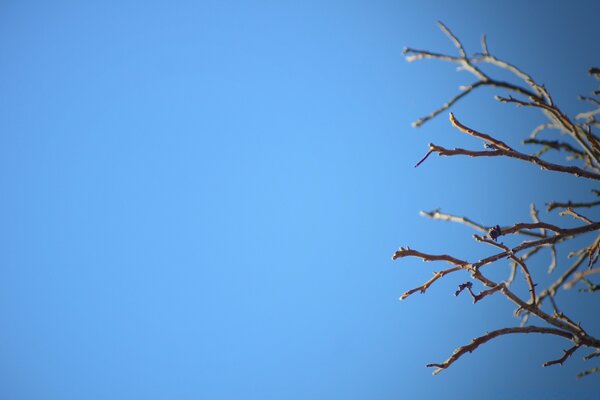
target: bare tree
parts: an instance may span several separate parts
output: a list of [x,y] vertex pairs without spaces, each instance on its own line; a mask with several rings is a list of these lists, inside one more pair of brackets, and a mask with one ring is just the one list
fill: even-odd
[[[476,241],[498,249],[494,255],[475,261],[463,260],[447,254],[431,254],[402,246],[391,258],[417,257],[425,261],[440,261],[450,264],[449,268],[434,272],[433,277],[423,284],[405,292],[400,299],[405,299],[415,293],[425,293],[429,287],[448,274],[463,270],[470,274],[471,279],[460,285],[454,294],[468,292],[476,303],[493,294],[502,295],[517,306],[515,314],[522,320],[519,325],[490,331],[458,349],[444,362],[426,365],[435,368],[434,375],[447,368],[465,354],[473,351],[483,344],[502,335],[525,333],[547,334],[562,337],[570,343],[560,358],[545,362],[544,366],[562,364],[580,348],[586,347],[593,350],[583,358],[588,361],[600,355],[600,339],[590,335],[581,323],[576,323],[567,315],[559,310],[554,297],[559,290],[567,290],[576,285],[587,285],[583,291],[594,292],[600,290],[600,285],[592,283],[593,275],[600,272],[600,267],[596,267],[600,251],[600,222],[589,217],[600,203],[599,197],[580,201],[551,202],[547,204],[547,211],[561,210],[560,216],[575,218],[581,225],[569,229],[542,221],[534,204],[530,206],[531,222],[517,222],[509,226],[483,225],[465,217],[443,213],[438,210],[420,213],[429,218],[464,224],[478,232],[472,236]],[[543,147],[534,154],[524,153],[490,134],[478,131],[464,124],[450,112],[450,123],[460,132],[482,140],[484,150],[472,150],[460,148],[447,148],[431,143],[426,154],[414,167],[421,165],[431,154],[436,153],[440,156],[507,157],[534,164],[545,170],[574,175],[583,180],[600,181],[600,140],[593,130],[600,127],[600,122],[596,119],[600,114],[599,90],[594,91],[592,96],[580,96],[580,100],[591,103],[595,108],[577,115],[572,119],[555,104],[548,90],[519,68],[490,54],[484,34],[481,40],[481,52],[469,56],[462,43],[442,22],[439,26],[457,48],[459,55],[449,55],[410,48],[405,49],[406,60],[410,62],[425,59],[434,59],[454,63],[475,77],[475,81],[460,88],[461,92],[430,114],[412,123],[416,128],[435,117],[478,88],[487,86],[508,91],[508,96],[495,96],[499,102],[538,109],[544,114],[547,121],[533,130],[523,144]],[[559,276],[548,286],[541,291],[536,284],[535,273],[527,265],[528,261],[543,249],[549,249],[552,259],[549,270]],[[576,260],[569,265],[563,265],[557,261],[556,246],[567,243],[580,235],[591,232],[596,235],[589,245],[570,253],[568,258]],[[510,275],[503,282],[496,282],[485,276],[485,271],[492,263],[507,259],[511,267]],[[481,69],[485,63],[512,73],[520,83],[513,83],[495,78]],[[577,166],[550,162],[541,157],[548,151],[565,152],[568,160],[575,160]],[[526,298],[510,288],[518,269],[521,271],[528,288]],[[500,237],[514,234],[523,239],[512,249],[500,242]],[[541,139],[547,130],[558,130],[566,139]],[[600,68],[591,68],[588,72],[600,80]],[[577,375],[583,376],[600,371],[597,366]],[[477,282],[485,288],[478,292],[473,287]],[[536,319],[539,325],[529,325],[530,319]],[[600,196],[600,191],[593,190],[594,196]]]

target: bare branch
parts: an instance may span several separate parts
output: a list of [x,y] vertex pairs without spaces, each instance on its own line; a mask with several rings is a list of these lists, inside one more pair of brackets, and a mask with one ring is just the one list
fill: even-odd
[[420,165],[428,158],[431,153],[432,155],[433,150],[429,150],[426,154],[414,167],[416,168]]
[[524,139],[523,144],[536,144],[545,146],[552,149],[560,151],[560,150],[564,150],[568,152],[573,154],[575,158],[584,159],[585,153],[575,148],[568,143],[555,140],[539,140],[534,138]]
[[535,289],[536,284],[534,284],[529,271],[524,261],[514,255],[510,249],[506,246],[500,243],[481,237],[477,235],[472,236],[477,240],[486,243],[503,250],[508,254],[509,258],[519,265],[523,271],[526,281],[529,287],[529,291],[531,296],[529,304],[536,304]]
[[424,253],[408,248],[409,247],[403,248],[402,247],[397,251],[395,252],[392,258],[394,260],[404,257],[408,257],[410,256],[420,258],[424,261],[445,261],[451,264],[459,266],[464,266],[468,264],[467,262],[453,257],[448,255],[433,255]]
[[[532,314],[551,326],[547,327],[525,326],[499,329],[475,339],[469,344],[458,348],[446,362],[427,365],[436,368],[434,375],[446,368],[467,352],[472,352],[480,345],[498,336],[514,333],[542,333],[562,336],[572,341],[574,345],[564,351],[560,358],[545,362],[544,366],[562,364],[583,345],[596,349],[586,359],[600,355],[600,340],[587,334],[581,326],[558,309],[554,296],[560,287],[569,288],[581,279],[588,287],[587,291],[600,291],[600,286],[588,281],[585,277],[600,272],[594,265],[600,257],[600,235],[596,234],[595,242],[581,249],[567,254],[569,258],[575,255],[579,258],[549,286],[536,296],[536,287],[526,261],[547,246],[552,258],[547,272],[551,273],[557,264],[556,245],[579,235],[600,230],[600,223],[574,210],[578,208],[591,208],[597,206],[600,202],[574,203],[548,203],[548,211],[558,208],[565,209],[560,215],[570,215],[586,224],[575,228],[565,228],[541,221],[533,203],[530,211],[532,222],[502,227],[498,225],[486,226],[464,217],[443,213],[438,210],[429,212],[421,211],[421,216],[463,224],[483,234],[473,236],[478,240],[501,250],[497,253],[470,263],[447,254],[433,255],[402,247],[391,258],[416,257],[426,261],[445,261],[452,267],[434,273],[433,277],[423,284],[404,293],[401,300],[417,292],[423,293],[435,282],[449,273],[461,270],[469,272],[472,279],[460,285],[455,295],[467,290],[475,303],[494,293],[500,293],[518,307],[515,314],[524,313],[523,325]],[[435,59],[458,64],[460,70],[464,70],[475,76],[476,81],[461,87],[461,91],[436,110],[415,122],[413,126],[419,126],[447,110],[478,88],[486,86],[509,91],[509,97],[496,96],[499,101],[539,109],[549,120],[535,128],[523,143],[542,146],[536,154],[527,154],[514,149],[502,140],[464,125],[450,112],[450,122],[459,131],[484,141],[485,152],[459,148],[450,149],[430,143],[428,151],[414,167],[420,166],[433,153],[443,156],[496,157],[501,156],[518,159],[538,166],[543,170],[560,172],[591,180],[600,180],[600,138],[592,131],[592,127],[600,127],[600,107],[579,114],[574,118],[584,121],[575,123],[555,104],[548,90],[519,68],[492,55],[489,50],[485,35],[481,37],[482,52],[469,56],[462,43],[443,23],[439,22],[440,29],[448,36],[458,51],[458,56],[454,56],[409,48],[403,50],[407,60]],[[496,283],[482,274],[483,267],[501,259],[508,259],[511,264],[511,274],[505,282]],[[522,81],[525,85],[496,80],[478,68],[479,63],[485,63],[509,72]],[[531,296],[527,302],[508,289],[515,276],[517,266],[522,270]],[[550,150],[567,152],[566,160],[578,160],[578,167],[543,161],[540,156]],[[538,134],[545,129],[555,129],[572,137],[576,144],[561,140],[538,139]],[[499,241],[499,237],[510,234],[528,235],[535,238],[510,248]],[[542,303],[545,298],[549,299],[554,311],[551,315],[542,310]],[[478,281],[488,288],[477,293],[473,290],[473,281]],[[600,106],[600,99],[581,97],[581,99]],[[590,73],[600,79],[600,68],[591,68]],[[589,268],[586,272],[579,270],[587,258]],[[600,370],[593,368],[578,375],[583,376]],[[518,98],[513,98],[511,94],[519,94]]]
[[576,212],[571,208],[567,208],[567,209],[559,213],[560,216],[569,215],[577,219],[579,219],[589,224],[593,223],[591,220],[584,216]]
[[469,135],[476,137],[485,141],[494,146],[499,150],[512,151],[514,150],[509,146],[503,142],[488,135],[474,130],[464,125],[457,120],[453,113],[449,113],[449,117],[452,124],[455,127],[460,131]]
[[400,298],[400,300],[404,300],[411,295],[416,292],[425,293],[428,288],[437,280],[441,278],[447,274],[463,269],[463,268],[459,266],[436,272],[434,272],[434,276],[429,280],[420,286],[407,291]]
[[550,296],[554,296],[558,288],[577,270],[586,258],[586,254],[582,254],[558,279],[540,293],[537,300],[538,306],[543,301],[545,297]]
[[547,203],[547,211],[549,212],[557,208],[591,208],[600,205],[600,200],[593,202],[581,202],[575,203],[570,201],[566,202],[553,202]]
[[579,280],[590,275],[600,273],[600,267],[598,268],[591,269],[584,271],[578,272],[569,283],[568,281],[564,286],[565,289],[569,289],[573,287]]
[[576,176],[594,180],[600,180],[600,174],[589,172],[577,167],[571,166],[567,166],[551,163],[543,160],[537,157],[515,151],[507,151],[498,149],[490,151],[474,151],[458,148],[452,149],[452,150],[430,143],[429,146],[429,152],[436,152],[440,156],[445,156],[464,155],[472,157],[488,157],[505,156],[529,162],[538,165],[541,169],[572,174]]
[[558,359],[546,362],[542,365],[545,367],[557,364],[563,365],[562,364],[581,346],[577,344],[566,350],[563,350],[564,353],[563,356]]
[[579,378],[596,373],[600,372],[600,367],[594,367],[596,368],[592,368],[578,374],[577,373],[577,378]]
[[437,219],[447,221],[464,224],[476,230],[483,232],[487,232],[489,228],[485,226],[475,222],[465,217],[462,217],[440,212],[439,210],[435,210],[430,212],[420,211],[420,215],[428,217],[433,219]]
[[472,340],[468,345],[462,346],[455,350],[451,356],[447,360],[442,363],[436,363],[428,364],[427,367],[438,367],[433,373],[435,375],[447,368],[451,365],[466,353],[471,353],[481,345],[497,337],[510,334],[521,333],[534,333],[549,334],[563,337],[570,340],[574,339],[572,334],[559,329],[533,326],[529,326],[525,327],[520,327],[504,328],[492,331],[485,334]]

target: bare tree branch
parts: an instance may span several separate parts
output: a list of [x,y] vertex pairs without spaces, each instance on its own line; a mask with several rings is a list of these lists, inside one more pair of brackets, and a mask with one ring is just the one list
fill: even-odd
[[[545,247],[549,248],[551,257],[548,274],[558,267],[556,246],[583,234],[600,231],[600,223],[574,210],[578,208],[590,208],[600,205],[600,201],[576,202],[569,201],[565,203],[554,202],[547,204],[549,211],[559,208],[564,210],[559,215],[569,215],[586,224],[575,228],[565,228],[542,221],[534,204],[530,209],[532,223],[522,222],[507,226],[488,226],[475,222],[467,217],[449,214],[436,210],[429,212],[421,211],[421,215],[434,219],[464,224],[484,235],[472,235],[479,241],[499,249],[498,253],[471,262],[445,254],[434,255],[402,247],[391,258],[417,257],[424,261],[441,261],[449,263],[452,267],[434,273],[433,277],[423,284],[404,293],[401,300],[417,292],[424,293],[431,285],[450,273],[463,270],[472,278],[458,286],[455,296],[467,290],[475,303],[492,294],[499,293],[517,306],[516,317],[523,315],[521,327],[499,329],[488,333],[457,349],[444,363],[427,365],[436,368],[434,375],[448,367],[464,354],[474,351],[478,346],[499,336],[515,333],[541,333],[561,336],[572,341],[574,345],[565,350],[560,358],[548,361],[543,366],[562,364],[582,346],[595,349],[584,359],[588,360],[600,355],[600,340],[588,334],[581,325],[560,310],[554,297],[560,288],[569,288],[580,280],[589,287],[581,291],[600,291],[600,287],[585,278],[600,272],[600,267],[593,268],[600,257],[600,233],[591,244],[571,253],[567,257],[578,256],[577,260],[550,285],[537,294],[532,272],[526,262]],[[560,172],[595,181],[600,180],[600,138],[591,130],[600,126],[598,107],[578,114],[573,120],[556,105],[545,86],[537,82],[527,73],[490,53],[485,34],[481,38],[482,53],[469,55],[459,38],[440,21],[440,29],[447,35],[459,53],[455,56],[409,48],[403,50],[407,61],[434,59],[454,63],[475,77],[476,81],[461,87],[461,91],[436,110],[415,122],[412,126],[420,126],[451,107],[477,89],[484,86],[509,91],[509,97],[497,96],[498,101],[539,109],[548,120],[533,130],[523,144],[543,146],[535,155],[520,152],[496,137],[476,130],[463,124],[450,112],[450,121],[457,130],[483,141],[485,151],[456,148],[450,149],[430,143],[428,151],[414,167],[421,166],[434,152],[440,156],[501,157],[515,158],[538,166],[543,170]],[[483,267],[505,258],[511,265],[511,272],[506,281],[498,283],[483,275]],[[508,288],[516,273],[517,266],[521,269],[528,287],[530,298],[526,301]],[[496,79],[478,67],[482,62],[509,72],[521,82],[517,84]],[[565,151],[567,160],[578,165],[564,165],[543,160],[539,157],[549,150]],[[514,234],[534,237],[511,248],[498,241],[501,236]],[[548,128],[569,136],[575,141],[541,139],[537,136]],[[550,325],[547,327],[524,326],[531,315]],[[542,303],[547,297],[553,310],[552,315],[542,309]],[[600,107],[600,100],[582,96],[583,100]],[[487,288],[476,293],[474,289],[475,280]],[[589,73],[600,79],[600,68],[591,68]],[[583,376],[600,371],[593,367],[577,376]],[[583,262],[588,259],[588,270],[581,271]],[[599,197],[600,190],[592,190]]]
[[435,363],[427,364],[427,367],[438,367],[433,373],[435,375],[447,368],[461,357],[467,353],[471,353],[481,345],[497,337],[510,334],[523,333],[534,333],[549,334],[563,337],[570,340],[574,339],[573,334],[558,329],[533,326],[529,326],[525,327],[521,327],[503,328],[489,332],[482,336],[473,339],[469,344],[462,346],[455,350],[451,356],[445,361],[441,363]]

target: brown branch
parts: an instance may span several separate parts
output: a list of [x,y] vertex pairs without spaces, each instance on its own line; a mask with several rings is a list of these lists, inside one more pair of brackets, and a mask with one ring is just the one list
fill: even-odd
[[[510,300],[519,306],[519,308],[537,316],[548,323],[558,328],[564,330],[562,332],[568,335],[565,331],[571,333],[573,337],[576,337],[578,343],[582,345],[598,348],[600,348],[600,340],[590,336],[580,326],[553,316],[549,315],[541,310],[537,305],[526,303],[513,293],[508,288],[504,283],[497,284],[489,279],[484,277],[474,265],[467,264],[463,261],[447,255],[430,255],[407,248],[405,249],[401,248],[399,257],[408,256],[412,256],[419,257],[425,260],[433,260],[446,261],[454,265],[470,270],[473,278],[478,280],[488,287],[493,288],[500,287],[500,291]],[[524,243],[520,248],[524,248],[530,244]],[[559,235],[543,240],[554,239]],[[583,228],[590,229],[590,225]],[[581,228],[574,228],[579,232]],[[566,231],[573,232],[573,230],[567,230]],[[542,242],[542,240],[536,242]]]
[[560,216],[569,215],[576,219],[579,219],[589,224],[593,223],[591,220],[584,216],[576,212],[572,209],[571,208],[567,208],[567,209],[559,213]]
[[482,81],[477,82],[467,86],[461,87],[462,91],[449,100],[437,109],[431,113],[423,117],[412,123],[412,127],[416,128],[422,125],[426,122],[434,118],[441,113],[446,110],[453,106],[454,104],[467,95],[472,91],[478,87],[483,85],[487,85],[489,83]]
[[594,367],[596,368],[592,368],[578,374],[577,373],[577,378],[579,378],[596,373],[600,372],[600,367]]
[[595,263],[600,255],[600,235],[599,235],[591,246],[588,247],[587,253],[589,257],[588,268],[592,268]]
[[561,129],[557,127],[552,123],[544,123],[539,125],[530,133],[530,139],[535,139],[540,132],[546,129]]
[[584,271],[579,272],[574,276],[572,280],[568,282],[563,286],[565,289],[569,289],[573,287],[579,280],[590,275],[600,273],[600,267],[596,268],[595,268]]
[[461,260],[445,254],[441,255],[434,255],[428,254],[408,248],[409,247],[403,248],[402,247],[397,251],[396,251],[392,257],[392,260],[405,257],[414,257],[421,258],[424,262],[433,261],[445,261],[451,264],[459,266],[464,266],[468,264],[468,262]]
[[486,290],[484,290],[477,294],[474,293],[472,289],[472,282],[466,282],[466,283],[459,285],[459,289],[455,292],[455,296],[458,296],[462,291],[466,289],[470,294],[473,299],[473,303],[475,304],[487,296],[501,290],[504,284],[499,284],[496,286]]
[[580,346],[581,345],[577,344],[566,350],[563,350],[563,356],[558,359],[549,361],[544,363],[543,366],[545,367],[553,365],[558,364],[562,365]]
[[[420,215],[434,219],[464,224],[478,231],[487,233],[491,228],[475,222],[468,218],[440,212],[439,210],[434,210],[430,212],[422,211],[419,212]],[[541,238],[547,237],[543,234],[539,234],[521,229],[530,229],[537,228],[538,226],[528,227],[520,229],[514,230],[514,227],[501,227],[500,229],[503,233],[510,228],[511,231],[506,233],[518,233],[527,236]],[[543,230],[543,226],[538,227]]]
[[504,103],[514,103],[519,106],[534,107],[540,108],[548,112],[558,122],[563,126],[564,130],[570,134],[597,165],[600,165],[600,153],[596,150],[597,144],[593,140],[588,144],[583,137],[589,140],[584,130],[573,123],[567,116],[554,106],[535,101],[531,102],[528,102],[516,99],[511,96],[508,97],[496,96],[497,100]]
[[556,294],[556,290],[578,269],[585,259],[587,255],[583,253],[558,279],[540,293],[537,300],[539,306],[546,296],[553,296]]
[[465,69],[477,76],[480,80],[484,81],[488,79],[488,78],[483,72],[473,65],[468,57],[463,45],[457,37],[451,32],[449,28],[444,25],[441,21],[437,21],[440,28],[451,40],[457,48],[461,57],[461,63]]
[[550,248],[551,260],[550,264],[548,268],[548,274],[552,273],[556,267],[557,265],[557,260],[556,247],[553,245],[551,245]]
[[566,166],[545,161],[537,157],[516,151],[509,151],[497,149],[490,151],[473,151],[460,148],[456,148],[451,150],[431,143],[429,145],[429,152],[436,152],[440,156],[445,156],[464,155],[472,157],[489,157],[504,156],[522,160],[539,166],[541,169],[572,174],[576,176],[594,180],[600,180],[600,174],[593,173],[574,166]]
[[591,208],[600,205],[600,201],[590,202],[586,202],[574,203],[570,201],[569,201],[565,203],[559,202],[551,202],[546,204],[547,206],[547,211],[549,212],[557,208]]
[[517,223],[511,227],[503,228],[501,230],[501,235],[505,235],[515,233],[519,233],[526,229],[542,229],[549,230],[553,231],[557,233],[561,233],[565,230],[549,223],[539,222],[532,223]]
[[508,251],[504,251],[480,260],[478,262],[471,264],[467,262],[445,254],[439,255],[433,255],[425,253],[408,248],[401,248],[395,252],[392,258],[394,260],[405,257],[415,257],[420,258],[424,261],[445,261],[453,265],[469,269],[473,268],[477,269],[485,265],[489,264],[502,258],[508,257],[510,253],[514,254],[525,249],[553,244],[562,239],[593,231],[600,229],[600,221],[592,224],[569,229],[562,229],[561,233],[554,236],[534,241],[526,241]]
[[528,269],[525,263],[520,258],[516,257],[508,247],[503,244],[497,242],[477,235],[472,236],[477,240],[486,243],[503,250],[507,253],[509,258],[520,266],[524,274],[527,283],[529,287],[529,291],[531,296],[529,303],[534,304],[536,303],[535,288],[536,285],[533,282],[532,278]]
[[447,274],[463,269],[463,267],[458,266],[456,267],[450,268],[442,271],[434,272],[434,276],[429,280],[420,286],[407,291],[400,297],[400,301],[405,299],[416,292],[425,293],[428,288],[437,280],[441,278]]
[[509,146],[503,142],[488,135],[474,130],[464,125],[457,120],[453,113],[449,113],[449,117],[452,125],[460,131],[469,135],[476,137],[485,141],[493,145],[498,149],[508,151],[513,151],[513,149]]
[[596,357],[599,357],[600,355],[600,350],[597,350],[589,354],[584,357],[584,361],[585,359],[586,361]]
[[497,337],[510,334],[521,333],[534,333],[549,334],[563,337],[570,340],[574,340],[574,336],[570,333],[559,329],[533,326],[529,326],[525,327],[521,327],[503,328],[489,332],[482,336],[473,339],[469,344],[462,346],[455,350],[451,356],[447,360],[442,363],[437,363],[427,364],[427,367],[438,367],[432,374],[435,375],[447,368],[465,354],[473,352],[475,350],[481,345]]
[[488,232],[489,228],[485,226],[475,222],[466,217],[457,216],[445,213],[443,213],[438,210],[434,210],[430,212],[420,211],[420,215],[428,217],[432,219],[436,219],[444,221],[447,221],[464,224],[476,230],[483,232]]
[[555,140],[540,140],[533,138],[528,138],[521,143],[526,144],[534,144],[546,146],[555,150],[559,151],[564,150],[573,154],[577,158],[583,158],[585,153],[581,151],[568,144],[568,143]]

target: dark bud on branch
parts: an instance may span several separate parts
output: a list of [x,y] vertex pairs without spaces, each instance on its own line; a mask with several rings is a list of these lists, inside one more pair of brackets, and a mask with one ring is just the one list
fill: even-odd
[[502,233],[501,229],[499,225],[497,225],[493,227],[488,231],[488,235],[492,240],[496,241],[498,237],[502,235]]
[[458,296],[462,291],[466,289],[470,290],[472,287],[472,283],[470,282],[465,282],[467,283],[460,284],[457,291],[455,292],[455,296]]

